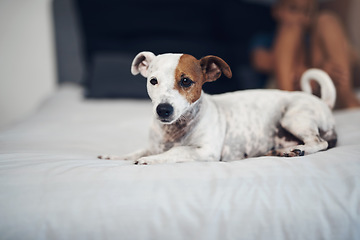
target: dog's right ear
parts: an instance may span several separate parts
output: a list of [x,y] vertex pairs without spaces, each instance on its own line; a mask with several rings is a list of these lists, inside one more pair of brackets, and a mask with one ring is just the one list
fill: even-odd
[[232,73],[230,68],[228,64],[222,59],[216,56],[215,56],[209,55],[211,56],[206,56],[200,59],[200,65],[205,75],[205,82],[211,82],[217,80],[221,75],[222,72],[226,77],[230,78],[232,77]]
[[131,69],[131,73],[134,75],[136,75],[140,73],[142,76],[147,77],[148,75],[148,68],[151,62],[155,57],[154,53],[145,51],[138,54],[137,54],[132,63]]

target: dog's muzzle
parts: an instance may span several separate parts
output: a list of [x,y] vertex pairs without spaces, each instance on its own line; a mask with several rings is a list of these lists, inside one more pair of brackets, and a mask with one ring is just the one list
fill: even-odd
[[169,122],[170,120],[171,115],[172,115],[174,111],[173,106],[167,103],[162,103],[157,106],[156,111],[159,117],[162,122]]

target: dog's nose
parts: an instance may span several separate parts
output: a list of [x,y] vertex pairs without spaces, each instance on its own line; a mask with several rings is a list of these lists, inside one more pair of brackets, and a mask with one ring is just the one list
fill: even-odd
[[173,108],[170,104],[166,103],[161,103],[163,104],[159,104],[156,109],[158,115],[162,118],[166,118],[170,116],[172,114],[174,109]]

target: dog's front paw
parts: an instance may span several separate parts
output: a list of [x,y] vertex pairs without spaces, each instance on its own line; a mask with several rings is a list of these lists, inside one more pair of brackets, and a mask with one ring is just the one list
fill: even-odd
[[100,155],[99,154],[98,159],[109,160],[123,160],[123,158],[118,156],[112,155]]
[[128,154],[130,155],[126,155],[122,157],[123,160],[136,161],[139,157],[139,156],[132,154]]
[[148,165],[164,163],[166,162],[165,160],[158,157],[150,156],[148,157],[142,157],[137,160],[136,159],[134,163],[138,165]]

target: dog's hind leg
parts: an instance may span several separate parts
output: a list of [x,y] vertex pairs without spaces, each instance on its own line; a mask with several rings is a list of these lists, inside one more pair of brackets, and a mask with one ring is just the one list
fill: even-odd
[[328,147],[328,142],[322,139],[321,138],[321,137],[317,135],[318,136],[313,136],[309,138],[304,139],[304,144],[302,145],[296,145],[292,147],[289,147],[280,149],[276,149],[269,151],[267,155],[270,156],[279,156],[286,157],[303,156],[309,154],[311,154],[322,150],[326,150]]
[[322,150],[326,150],[329,145],[327,141],[321,137],[318,126],[313,117],[306,115],[302,117],[298,115],[283,116],[285,117],[281,121],[281,126],[305,144],[278,149],[270,150],[267,155],[274,156],[281,156],[286,157],[301,156],[314,153]]

